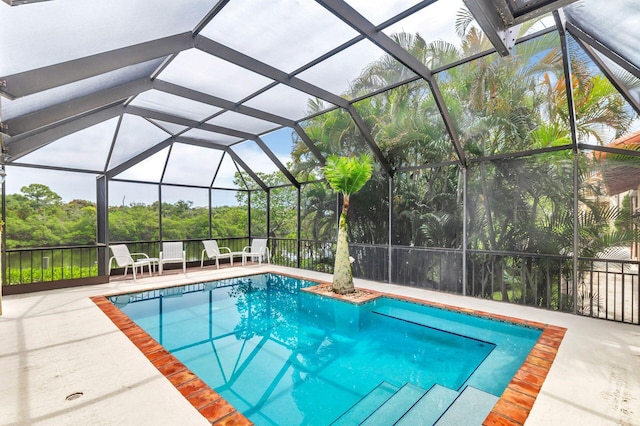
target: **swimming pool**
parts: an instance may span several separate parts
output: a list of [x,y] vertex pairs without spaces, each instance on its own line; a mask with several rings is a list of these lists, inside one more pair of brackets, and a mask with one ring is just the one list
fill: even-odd
[[228,401],[257,424],[351,424],[362,421],[366,424],[391,424],[398,420],[403,424],[432,424],[439,419],[441,423],[481,424],[539,337],[541,330],[387,298],[380,298],[360,306],[342,302],[299,291],[316,283],[273,274],[265,274],[241,278],[114,296],[110,300]]

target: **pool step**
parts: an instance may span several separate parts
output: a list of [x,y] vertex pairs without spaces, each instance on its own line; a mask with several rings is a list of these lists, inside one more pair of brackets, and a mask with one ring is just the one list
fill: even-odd
[[360,425],[372,426],[381,425],[393,425],[425,395],[427,391],[410,383],[407,383],[399,389],[383,404],[369,416],[360,423]]
[[435,424],[438,426],[477,425],[481,425],[499,399],[499,397],[483,391],[471,386],[467,386],[460,394],[453,403]]
[[332,425],[408,425],[414,426],[419,425],[433,425],[459,396],[458,392],[436,384],[427,391],[415,385],[408,383],[399,388],[387,382],[382,382],[338,418]]
[[394,394],[398,391],[399,388],[387,382],[383,381],[338,418],[330,425],[352,425],[360,423],[361,421],[369,416],[390,398]]
[[433,426],[436,422],[451,405],[459,395],[458,392],[443,386],[436,384],[408,411],[404,414],[396,424],[398,426]]
[[410,383],[406,384],[399,388],[387,382],[382,382],[338,418],[330,425],[363,425],[367,426],[380,425],[413,426],[454,426],[463,425],[468,426],[481,425],[499,398],[491,394],[467,385],[461,393],[437,384],[433,386],[427,391]]

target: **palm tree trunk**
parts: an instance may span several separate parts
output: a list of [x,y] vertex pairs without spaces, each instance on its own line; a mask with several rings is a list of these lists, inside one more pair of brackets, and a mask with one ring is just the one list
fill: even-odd
[[355,292],[353,281],[352,270],[349,254],[347,224],[347,213],[349,206],[349,198],[346,194],[343,199],[343,208],[340,216],[336,254],[332,286],[333,292],[340,294],[346,294]]

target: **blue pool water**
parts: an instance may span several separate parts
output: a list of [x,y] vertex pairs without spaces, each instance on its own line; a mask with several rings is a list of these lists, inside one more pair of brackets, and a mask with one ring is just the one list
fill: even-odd
[[299,290],[317,283],[273,274],[264,274],[110,297],[114,303],[190,369],[257,425],[316,425],[365,423],[378,424],[433,424],[440,419],[441,424],[480,424],[522,363],[540,335],[539,330],[387,298],[383,298],[358,306],[307,293]]

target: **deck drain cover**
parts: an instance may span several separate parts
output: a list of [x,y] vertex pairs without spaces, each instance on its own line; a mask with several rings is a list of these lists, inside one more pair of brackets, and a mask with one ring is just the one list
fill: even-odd
[[76,392],[69,395],[65,398],[67,401],[71,401],[80,398],[82,395],[83,397],[83,392]]

